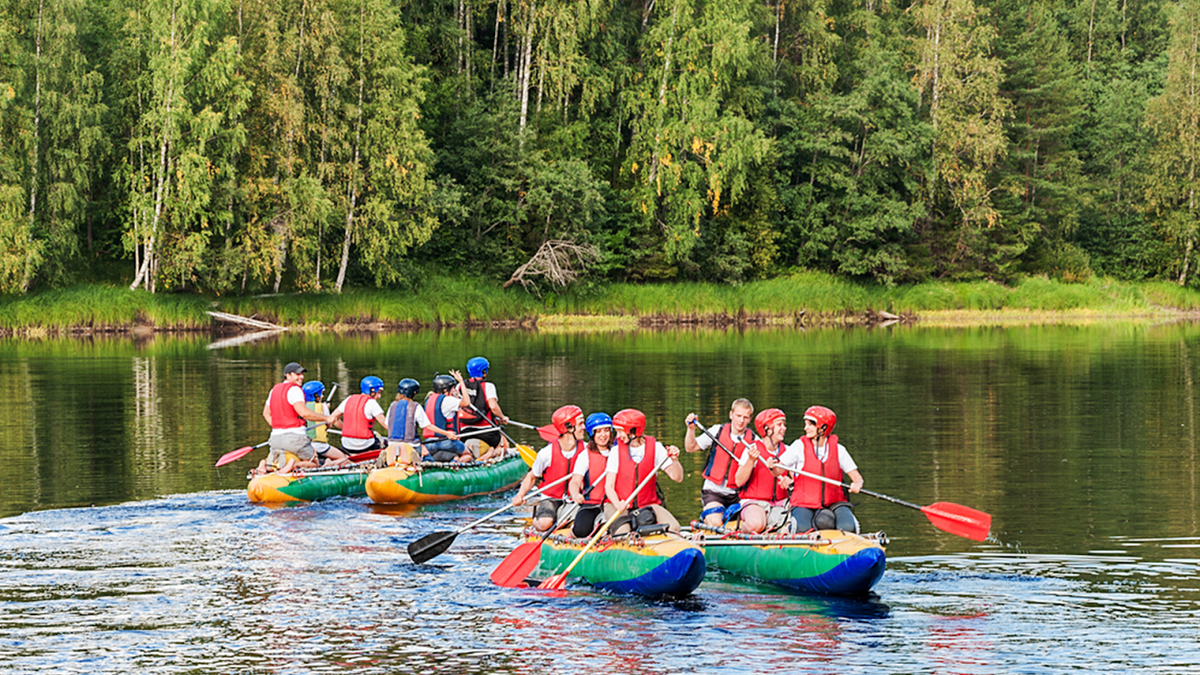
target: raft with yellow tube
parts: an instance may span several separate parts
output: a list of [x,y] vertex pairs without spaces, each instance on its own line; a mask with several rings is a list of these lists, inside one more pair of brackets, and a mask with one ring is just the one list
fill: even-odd
[[365,494],[368,471],[367,467],[352,467],[344,469],[321,469],[301,470],[289,473],[273,473],[251,477],[247,490],[249,501],[257,503],[280,503],[313,501],[338,496],[355,496]]
[[888,539],[882,532],[864,535],[838,530],[821,530],[809,533],[755,535],[727,529],[710,527],[700,522],[692,522],[693,532],[704,535],[699,541],[709,566],[801,592],[850,596],[865,595],[881,579],[886,567],[885,547]]
[[373,470],[366,478],[364,488],[371,501],[380,504],[433,504],[501,491],[517,486],[528,471],[523,451],[512,453],[497,461],[492,462],[399,464]]
[[[628,593],[652,597],[681,597],[690,594],[702,582],[706,569],[705,554],[696,544],[674,533],[662,532],[645,536],[634,534],[602,537],[569,573],[569,577],[581,579],[598,589],[616,593]],[[536,578],[547,578],[568,568],[589,540],[572,537],[571,528],[565,528],[548,537],[542,546],[538,567],[533,574]],[[526,541],[539,541],[542,534],[530,529],[526,534]]]

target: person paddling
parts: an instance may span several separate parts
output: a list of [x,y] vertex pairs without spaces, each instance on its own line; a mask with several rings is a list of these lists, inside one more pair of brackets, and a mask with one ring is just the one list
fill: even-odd
[[[832,433],[838,419],[833,411],[823,406],[812,406],[805,411],[804,418],[805,435],[793,442],[780,458],[780,464],[841,482],[844,474],[851,478],[850,492],[857,493],[863,486],[863,479],[848,451],[840,444],[837,436]],[[780,483],[792,486],[791,503],[794,532],[806,532],[813,529],[836,529],[858,533],[859,525],[842,487],[800,475],[779,477]]]
[[[756,441],[754,433],[749,427],[754,410],[753,404],[745,398],[739,398],[732,403],[729,414],[729,422],[708,428],[708,433],[698,437],[695,429],[698,419],[696,413],[691,413],[684,419],[687,426],[684,449],[688,452],[710,451],[703,473],[705,479],[701,490],[702,518],[707,525],[717,527],[723,526],[726,511],[740,500],[735,479],[737,464],[733,457],[741,457],[747,447]],[[712,441],[715,436],[720,442],[720,446]]]
[[[482,429],[508,423],[508,419],[500,408],[495,385],[486,381],[491,366],[485,357],[472,357],[467,363],[468,380],[464,381],[460,373],[452,371],[459,383],[460,404],[457,432],[462,433],[475,429]],[[479,457],[480,462],[502,457],[507,453],[507,441],[498,429],[483,434],[479,434],[475,437],[490,446],[489,450]]]
[[754,422],[761,439],[747,447],[736,472],[735,480],[739,488],[741,508],[739,512],[741,530],[757,534],[783,525],[788,522],[789,500],[788,490],[778,482],[778,476],[784,475],[784,470],[775,467],[780,457],[787,447],[782,443],[787,430],[785,413],[777,408],[769,408],[757,414]]
[[617,436],[617,445],[609,455],[606,465],[604,509],[606,520],[616,516],[617,504],[629,500],[629,523],[611,525],[614,534],[629,533],[631,529],[659,523],[666,524],[671,532],[680,532],[679,522],[663,505],[658,493],[657,478],[653,478],[634,496],[634,489],[669,458],[673,460],[663,469],[674,482],[683,481],[683,469],[678,459],[679,447],[665,446],[653,437],[644,435],[646,420],[644,413],[635,409],[624,409],[612,417]]
[[[569,475],[576,456],[585,451],[585,421],[582,411],[578,406],[568,405],[559,408],[552,414],[552,427],[559,435],[558,439],[540,450],[512,501],[513,506],[522,506],[525,502],[525,496],[537,483],[550,484]],[[564,500],[566,484],[560,483],[545,489],[542,494],[545,498],[534,507],[533,528],[543,532],[552,527],[555,523],[568,517],[576,507],[574,503]]]
[[[306,408],[304,393],[301,386],[306,369],[296,362],[290,362],[284,368],[284,380],[273,387],[264,404],[262,415],[272,429],[269,441],[270,451],[268,457],[260,467],[263,470],[290,470],[294,468],[309,468],[317,466],[315,450],[307,433],[307,421],[329,423],[333,417]],[[290,453],[296,460],[286,457]]]
[[586,452],[579,454],[575,460],[568,490],[570,497],[579,507],[574,520],[572,534],[578,538],[590,537],[594,532],[603,511],[606,469],[614,438],[612,418],[605,412],[597,412],[588,416],[585,421],[585,429],[589,439]]
[[426,397],[423,404],[424,417],[429,421],[429,426],[422,426],[422,435],[424,442],[422,449],[422,459],[433,461],[456,461],[465,462],[474,460],[474,456],[454,431],[460,399],[450,394],[457,382],[454,376],[435,373],[432,383],[432,390]]
[[358,453],[386,447],[386,443],[372,428],[377,422],[386,432],[387,426],[383,410],[379,402],[384,386],[383,380],[375,376],[367,376],[360,381],[360,394],[352,395],[343,400],[330,417],[330,424],[338,428],[342,428],[342,447],[348,453]]
[[[392,454],[398,444],[405,443],[416,446],[420,437],[432,437],[436,434],[449,439],[457,439],[457,434],[432,422],[427,415],[424,407],[415,400],[420,388],[420,383],[412,378],[403,378],[398,384],[397,393],[386,414],[386,426],[389,431],[388,438],[389,443],[388,454]],[[456,461],[469,461],[474,458],[462,448],[460,452],[437,450],[433,453],[421,452],[420,457],[428,455],[431,460],[441,462]],[[409,458],[410,462],[419,458]]]
[[[324,423],[307,429],[307,434],[312,442],[319,466],[334,466],[348,463],[348,457],[339,449],[331,445],[328,441],[327,427]],[[306,401],[305,405],[310,410],[323,414],[329,414],[328,404],[324,401],[325,387],[321,381],[308,381],[302,387]]]

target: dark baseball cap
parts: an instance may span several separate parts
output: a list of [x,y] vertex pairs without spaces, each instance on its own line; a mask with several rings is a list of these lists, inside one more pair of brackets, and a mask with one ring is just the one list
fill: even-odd
[[306,372],[306,369],[296,362],[290,362],[285,366],[284,371],[284,375],[295,373],[302,373]]

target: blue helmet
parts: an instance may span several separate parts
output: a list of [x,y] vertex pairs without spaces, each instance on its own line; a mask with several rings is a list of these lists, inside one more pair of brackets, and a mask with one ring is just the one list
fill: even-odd
[[403,378],[398,384],[397,392],[411,399],[415,398],[421,386],[417,380],[410,378]]
[[477,378],[482,377],[488,372],[490,364],[486,358],[482,357],[474,357],[467,361],[467,368],[468,376],[472,378]]
[[591,413],[586,419],[585,424],[586,431],[589,437],[594,435],[596,431],[601,428],[607,428],[612,429],[613,425],[612,419],[607,413],[601,412]]
[[367,376],[362,379],[360,383],[360,390],[362,394],[372,395],[376,392],[381,392],[384,388],[384,384],[383,380],[375,376]]
[[324,394],[325,390],[323,383],[314,380],[306,382],[302,387],[306,401],[315,401]]

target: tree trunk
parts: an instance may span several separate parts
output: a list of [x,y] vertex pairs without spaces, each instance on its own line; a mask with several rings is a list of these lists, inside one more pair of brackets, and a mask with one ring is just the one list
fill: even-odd
[[347,181],[347,208],[345,224],[345,233],[340,266],[335,285],[336,292],[340,293],[343,288],[348,263],[358,191],[355,181],[355,177],[359,171],[361,130],[363,110],[365,75],[364,71],[365,55],[365,19],[360,13],[360,48],[358,104],[355,134],[354,156],[350,174]]
[[519,126],[519,147],[523,150],[525,136],[524,134],[527,122],[529,88],[533,30],[536,10],[536,2],[531,2],[528,14],[526,33],[524,37],[520,79],[520,96],[521,106]]
[[[36,224],[36,214],[38,183],[38,169],[40,162],[40,117],[41,71],[40,65],[42,48],[42,30],[44,2],[39,2],[38,11],[35,58],[35,91],[33,133],[33,143],[30,170],[31,179],[30,186],[29,237],[32,237]],[[31,281],[29,265],[25,264],[22,279],[22,291],[28,291]]]
[[[660,107],[666,107],[666,95],[668,78],[671,66],[673,40],[677,24],[678,4],[672,8],[672,20],[671,31],[664,49],[664,67],[660,87],[658,101]],[[655,133],[655,145],[653,154],[650,160],[648,182],[652,185],[656,180],[661,140],[661,123]]]

